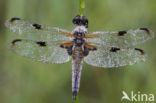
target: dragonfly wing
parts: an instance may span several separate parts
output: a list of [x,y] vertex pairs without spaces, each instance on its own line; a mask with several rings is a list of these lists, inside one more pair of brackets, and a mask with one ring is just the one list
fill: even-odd
[[88,56],[84,58],[84,61],[89,64],[93,66],[99,67],[110,68],[122,66],[131,65],[139,62],[144,61],[146,60],[146,56],[143,50],[136,48],[120,48],[114,47],[100,46],[102,47],[98,47],[97,50],[93,51],[90,51]]
[[105,45],[117,47],[128,47],[138,44],[142,43],[154,37],[154,32],[153,32],[150,30],[146,28],[137,28],[139,29],[131,30],[133,29],[126,31],[122,31],[106,32],[102,31],[96,32],[91,33],[90,35],[94,36],[94,38],[90,38],[86,39],[89,41],[87,42],[96,43],[101,45]]
[[18,18],[12,18],[8,20],[5,23],[6,27],[7,27],[12,31],[18,34],[19,34],[19,35],[31,40],[46,41],[62,41],[60,40],[64,41],[68,41],[71,39],[64,34],[68,33],[66,34],[71,33],[66,30],[54,27],[46,26],[45,26],[38,24],[25,20]]
[[69,61],[70,60],[70,56],[67,53],[66,49],[64,49],[60,47],[59,48],[59,43],[55,42],[56,43],[47,42],[35,41],[19,39],[15,39],[17,40],[13,40],[9,45],[9,49],[18,54],[22,56],[24,56],[30,58],[34,60],[39,61],[46,63],[64,63]]

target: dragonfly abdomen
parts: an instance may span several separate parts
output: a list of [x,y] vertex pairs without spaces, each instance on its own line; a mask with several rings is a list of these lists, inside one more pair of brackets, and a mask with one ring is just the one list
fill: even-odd
[[72,61],[72,88],[73,96],[73,100],[76,100],[76,97],[79,90],[80,82],[81,73],[82,67],[83,54],[82,47],[74,47],[73,53],[72,56],[73,60]]

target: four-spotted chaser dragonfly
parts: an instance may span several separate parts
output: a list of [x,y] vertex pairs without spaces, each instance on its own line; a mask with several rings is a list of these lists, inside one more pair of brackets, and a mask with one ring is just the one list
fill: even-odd
[[134,45],[142,43],[154,37],[154,33],[150,30],[146,28],[140,28],[132,30],[124,31],[111,31],[113,32],[105,31],[98,31],[90,33],[89,34],[87,30],[88,26],[88,19],[84,16],[78,15],[72,20],[75,27],[72,32],[62,29],[55,27],[45,26],[38,24],[25,20],[18,18],[12,18],[6,21],[5,25],[12,31],[27,39],[16,39],[12,41],[9,45],[9,49],[18,54],[32,59],[46,63],[54,63],[58,64],[68,62],[72,57],[72,84],[73,100],[75,100],[79,89],[82,66],[83,61],[93,66],[107,68],[111,68],[123,66],[130,65],[143,61],[145,61],[146,57],[144,51],[138,48],[129,48]]

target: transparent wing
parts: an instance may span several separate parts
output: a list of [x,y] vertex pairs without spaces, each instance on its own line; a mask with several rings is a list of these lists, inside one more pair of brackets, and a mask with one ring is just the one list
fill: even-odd
[[17,40],[13,40],[9,45],[9,49],[18,54],[22,56],[24,56],[30,58],[34,60],[39,61],[46,63],[64,63],[69,61],[70,60],[70,56],[68,56],[66,49],[60,48],[58,42],[54,43],[35,41],[28,40],[16,39]]
[[49,42],[50,41],[67,41],[71,39],[65,35],[69,33],[67,30],[66,30],[54,27],[46,26],[45,26],[38,24],[28,21],[18,18],[12,18],[8,20],[5,23],[6,27],[7,27],[12,31],[18,34],[19,34],[19,35],[31,40],[47,41]]
[[97,50],[93,51],[90,51],[88,56],[84,58],[84,61],[89,64],[93,66],[99,67],[110,68],[122,66],[131,65],[139,62],[144,61],[146,60],[146,56],[143,50],[136,48],[120,48],[112,47],[100,46],[102,47],[98,47]]
[[128,47],[138,44],[142,43],[154,37],[154,33],[150,30],[146,28],[138,28],[140,29],[132,30],[133,29],[126,31],[120,31],[116,32],[118,31],[110,32],[102,32],[104,31],[94,32],[89,35],[91,35],[95,37],[96,38],[90,38],[86,39],[89,41],[87,42],[96,43],[101,45],[105,45],[117,47]]

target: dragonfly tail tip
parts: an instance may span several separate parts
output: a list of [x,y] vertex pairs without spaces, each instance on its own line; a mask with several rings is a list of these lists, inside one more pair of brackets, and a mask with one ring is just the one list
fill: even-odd
[[76,100],[77,92],[78,91],[73,91],[73,100]]

